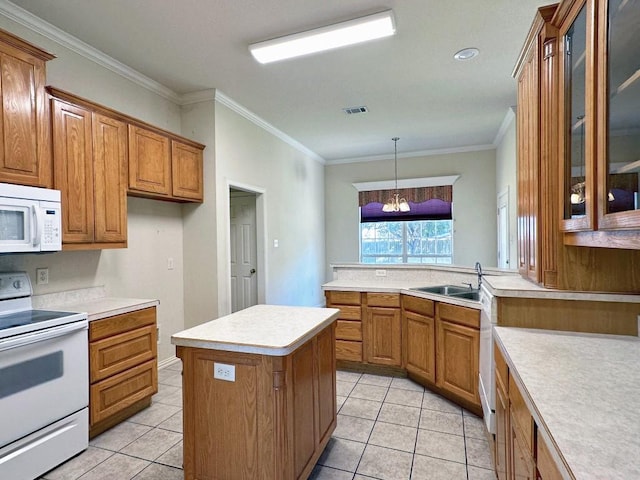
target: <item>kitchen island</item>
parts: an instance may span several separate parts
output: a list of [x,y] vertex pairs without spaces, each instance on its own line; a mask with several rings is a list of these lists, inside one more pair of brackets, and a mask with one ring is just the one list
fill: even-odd
[[336,426],[335,339],[335,323],[339,309],[258,305],[172,335],[172,340],[183,363],[184,480],[201,479],[231,480],[240,479],[284,480],[307,479]]

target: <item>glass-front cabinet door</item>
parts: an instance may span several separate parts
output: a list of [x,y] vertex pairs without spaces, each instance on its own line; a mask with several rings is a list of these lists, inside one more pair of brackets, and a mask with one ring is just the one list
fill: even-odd
[[595,191],[594,147],[594,125],[595,97],[593,89],[593,71],[590,67],[593,63],[593,36],[592,31],[594,0],[589,0],[574,3],[570,12],[560,28],[561,41],[560,94],[560,112],[562,121],[561,150],[560,158],[563,166],[561,174],[563,181],[562,209],[563,213],[561,225],[563,230],[570,231],[588,230],[593,228]]
[[598,122],[598,229],[640,229],[639,179],[640,175],[640,0],[600,0],[598,7]]

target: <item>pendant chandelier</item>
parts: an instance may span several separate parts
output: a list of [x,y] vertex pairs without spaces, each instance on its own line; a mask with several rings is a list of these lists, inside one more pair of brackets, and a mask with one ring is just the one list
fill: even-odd
[[391,139],[394,141],[394,151],[395,173],[395,192],[387,202],[383,205],[382,212],[406,212],[410,211],[410,206],[405,198],[400,198],[398,190],[397,158],[397,142],[399,139],[399,137],[395,137]]

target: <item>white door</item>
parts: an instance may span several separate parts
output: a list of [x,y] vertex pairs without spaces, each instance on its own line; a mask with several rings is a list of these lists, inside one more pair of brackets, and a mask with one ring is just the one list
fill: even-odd
[[256,222],[256,196],[245,192],[232,192],[230,198],[230,239],[231,261],[230,267],[231,277],[231,289],[232,313],[257,304],[257,264],[256,259],[257,255]]
[[508,205],[509,193],[508,189],[498,196],[497,222],[498,228],[498,268],[511,268],[509,264],[509,216]]

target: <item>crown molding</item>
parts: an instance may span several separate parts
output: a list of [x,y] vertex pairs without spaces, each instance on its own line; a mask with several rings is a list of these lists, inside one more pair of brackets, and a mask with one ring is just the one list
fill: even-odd
[[495,137],[492,144],[496,147],[501,143],[503,139],[506,132],[515,118],[515,113],[516,107],[512,106],[508,108],[506,113]]
[[[458,153],[465,153],[489,150],[495,150],[495,145],[475,145],[473,146],[457,147],[453,148],[439,149],[418,151],[402,153],[397,154],[398,158],[410,158]],[[332,160],[326,160],[326,165],[334,165],[380,161],[394,159],[394,154],[386,154],[377,156],[355,157]]]
[[0,13],[12,20],[30,29],[36,33],[44,36],[66,48],[110,70],[175,103],[180,103],[180,95],[156,81],[146,76],[95,48],[38,17],[16,5],[6,0],[0,0]]
[[180,106],[188,105],[205,101],[217,101],[221,103],[314,160],[324,164],[324,159],[291,137],[276,128],[216,89],[209,89],[180,95],[162,84],[146,76],[97,49],[14,4],[7,0],[0,0],[0,14],[78,54],[115,73]]
[[302,153],[308,156],[314,160],[324,165],[326,163],[325,159],[309,149],[302,144],[264,120],[220,91],[216,89],[215,94],[215,101],[225,106],[283,141]]

